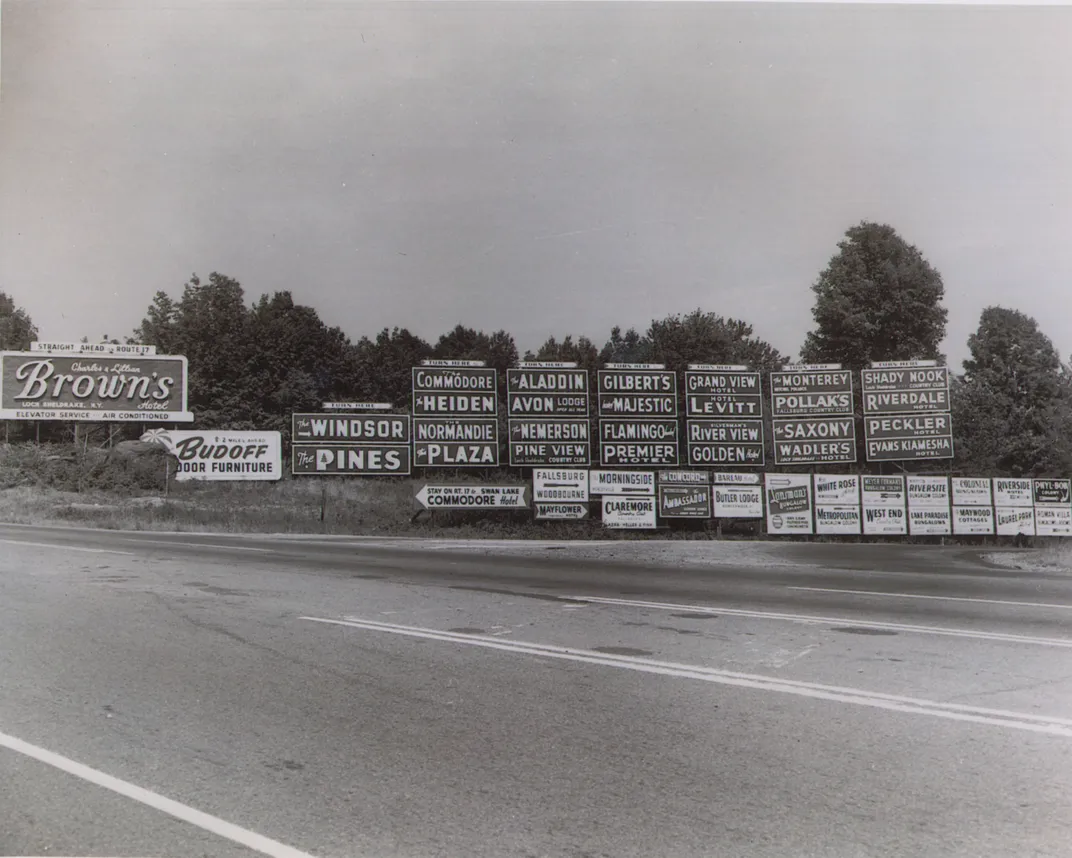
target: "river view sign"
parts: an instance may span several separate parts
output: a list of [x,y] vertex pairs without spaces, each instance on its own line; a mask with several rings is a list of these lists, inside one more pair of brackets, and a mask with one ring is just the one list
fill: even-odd
[[26,352],[0,352],[0,419],[163,423],[192,423],[195,416],[187,410],[187,360],[184,356],[140,355],[69,355]]
[[764,426],[763,420],[692,419],[686,421],[688,465],[697,467],[730,465],[737,466],[760,467],[765,463]]

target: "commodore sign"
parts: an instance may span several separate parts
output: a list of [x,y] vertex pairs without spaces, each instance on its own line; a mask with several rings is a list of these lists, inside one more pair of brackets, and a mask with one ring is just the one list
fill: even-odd
[[496,372],[494,368],[464,366],[460,367],[422,366],[412,368],[413,415],[443,415],[484,416],[497,414],[497,389]]
[[423,508],[431,510],[442,509],[519,509],[528,508],[528,486],[482,486],[463,484],[456,485],[424,485],[416,492],[415,499]]

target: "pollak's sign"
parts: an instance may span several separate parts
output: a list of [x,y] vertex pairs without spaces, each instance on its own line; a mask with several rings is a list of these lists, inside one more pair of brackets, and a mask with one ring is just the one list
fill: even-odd
[[0,420],[48,420],[157,423],[192,422],[194,417],[187,409],[187,359],[182,356],[162,356],[66,355],[23,352],[0,352]]

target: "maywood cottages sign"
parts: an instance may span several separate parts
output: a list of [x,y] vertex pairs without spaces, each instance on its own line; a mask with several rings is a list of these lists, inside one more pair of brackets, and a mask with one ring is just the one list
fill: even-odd
[[182,356],[136,355],[72,355],[19,352],[0,352],[0,420],[109,421],[147,423],[192,422],[194,417],[187,409],[187,359]]

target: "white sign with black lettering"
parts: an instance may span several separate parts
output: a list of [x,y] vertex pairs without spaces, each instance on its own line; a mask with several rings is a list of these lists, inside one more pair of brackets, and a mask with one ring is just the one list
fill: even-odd
[[759,519],[763,517],[763,493],[761,485],[717,484],[713,486],[713,513],[715,518],[742,518]]
[[994,511],[992,507],[974,506],[953,506],[953,535],[994,535]]
[[952,519],[950,507],[950,486],[948,478],[939,476],[915,476],[911,475],[906,477],[909,523],[909,534],[916,536],[935,536],[950,535],[952,526]]
[[656,529],[656,500],[654,496],[636,497],[622,497],[604,496],[602,500],[602,520],[605,527],[621,529]]
[[907,535],[907,516],[906,509],[889,506],[864,506],[863,511],[863,531],[865,535]]
[[1026,536],[1035,536],[1035,507],[1013,507],[995,507],[996,535],[1016,536],[1022,534]]
[[1030,507],[1034,506],[1033,487],[1033,481],[1029,478],[994,478],[994,507]]
[[585,504],[589,499],[589,474],[588,470],[568,469],[544,469],[538,468],[533,470],[533,502],[540,503],[580,502]]
[[952,477],[951,481],[952,485],[952,503],[957,506],[993,506],[991,478],[976,478]]
[[590,470],[589,475],[589,490],[591,495],[655,495],[655,472],[648,471]]

